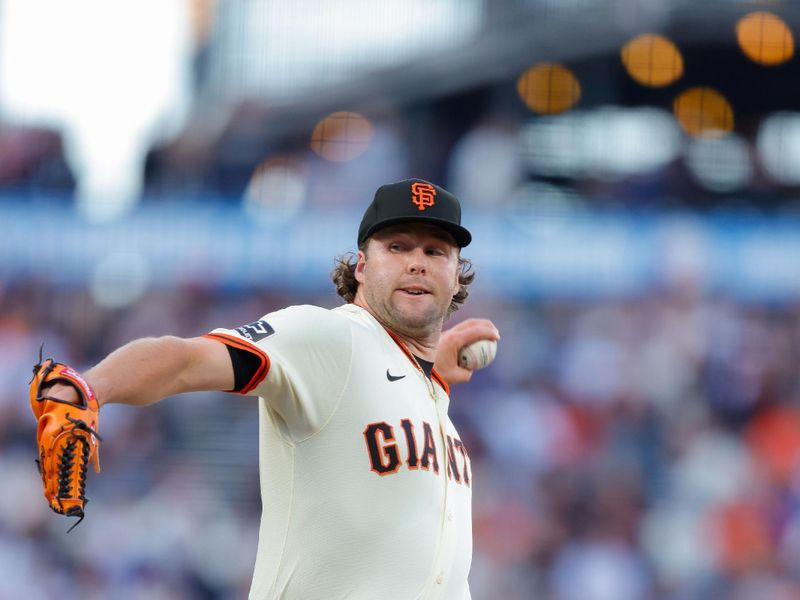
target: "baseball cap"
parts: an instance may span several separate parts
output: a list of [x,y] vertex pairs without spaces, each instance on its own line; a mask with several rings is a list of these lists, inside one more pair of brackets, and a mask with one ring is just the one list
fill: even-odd
[[453,237],[459,247],[466,247],[471,241],[472,237],[469,231],[461,225],[461,208],[458,199],[444,188],[421,179],[408,179],[378,187],[373,200],[364,213],[358,232],[358,244],[360,245],[375,232],[392,225],[407,222],[427,222],[447,230]]

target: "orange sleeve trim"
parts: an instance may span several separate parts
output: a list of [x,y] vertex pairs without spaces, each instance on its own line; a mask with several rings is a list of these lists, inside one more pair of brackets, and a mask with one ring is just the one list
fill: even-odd
[[219,333],[209,333],[202,336],[203,337],[219,341],[226,345],[234,347],[248,352],[260,359],[260,365],[248,383],[239,390],[228,390],[228,391],[245,395],[249,393],[257,387],[264,379],[268,373],[270,368],[270,361],[268,355],[262,350],[253,344],[242,339],[231,335]]

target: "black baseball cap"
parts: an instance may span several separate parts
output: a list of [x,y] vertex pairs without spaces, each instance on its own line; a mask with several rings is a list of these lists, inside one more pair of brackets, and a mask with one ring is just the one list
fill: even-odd
[[461,208],[458,199],[444,188],[420,179],[409,179],[384,185],[378,188],[372,202],[364,213],[358,232],[358,242],[359,246],[367,240],[374,233],[389,226],[406,222],[426,222],[441,227],[451,234],[459,247],[466,247],[471,241],[472,237],[469,231],[461,225]]

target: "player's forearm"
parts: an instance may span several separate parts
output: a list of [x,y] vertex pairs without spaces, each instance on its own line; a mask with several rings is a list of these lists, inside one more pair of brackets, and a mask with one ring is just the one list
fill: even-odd
[[224,389],[229,382],[224,378],[212,378],[213,370],[197,365],[196,354],[192,341],[170,336],[155,338],[143,338],[129,343],[116,350],[84,375],[97,394],[100,404],[117,403],[142,406],[154,403],[166,397],[185,392],[206,389]]
[[85,373],[86,380],[94,389],[101,405],[109,403],[119,403],[144,406],[158,401],[175,393],[173,379],[185,366],[186,358],[178,338],[168,337],[138,339],[120,347],[91,369]]

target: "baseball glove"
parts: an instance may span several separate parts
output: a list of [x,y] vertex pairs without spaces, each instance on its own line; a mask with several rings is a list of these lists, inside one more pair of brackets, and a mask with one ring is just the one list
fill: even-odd
[[[40,355],[39,363],[33,367],[33,377],[30,383],[30,401],[32,410],[37,421],[38,466],[42,479],[45,496],[52,510],[60,514],[79,517],[78,521],[67,531],[70,531],[83,520],[85,507],[88,500],[85,496],[87,466],[92,461],[95,471],[99,473],[99,443],[101,439],[97,432],[99,406],[95,393],[82,376],[69,366],[55,362],[50,358],[42,360]],[[71,386],[77,391],[78,399],[75,403],[47,396],[48,388],[58,382]]]

